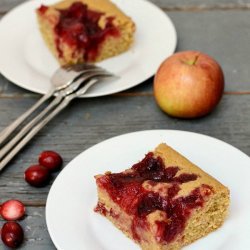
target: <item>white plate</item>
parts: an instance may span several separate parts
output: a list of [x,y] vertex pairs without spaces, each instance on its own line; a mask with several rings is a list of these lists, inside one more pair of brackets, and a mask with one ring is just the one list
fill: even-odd
[[[176,32],[173,23],[166,14],[150,2],[143,0],[113,0],[126,14],[132,17],[136,25],[135,43],[129,51],[120,55],[106,60],[98,64],[120,77],[118,79],[93,87],[85,96],[91,97],[107,95],[125,90],[139,84],[154,75],[161,62],[173,53],[175,49],[177,40]],[[35,14],[35,9],[42,4],[51,4],[58,0],[32,0],[20,5],[14,9],[3,18],[0,23],[0,72],[11,81],[19,86],[32,91],[40,93],[44,93],[49,89],[50,83],[50,78],[53,73],[59,66],[55,59],[48,50],[43,41],[39,32]]]
[[94,146],[80,154],[65,167],[55,181],[48,196],[46,208],[46,219],[49,232],[54,243],[59,250],[139,250],[138,246],[126,237],[105,218],[92,211],[97,201],[97,195],[94,175],[108,171],[118,172],[130,167],[144,157],[145,153],[155,148],[159,143],[164,142],[170,145],[224,184],[229,187],[231,194],[231,205],[229,217],[221,228],[183,249],[188,250],[243,250],[250,249],[250,197],[249,193],[250,189],[250,158],[239,150],[228,144],[219,140],[203,135],[189,132],[165,130],[154,130],[131,133],[109,139]]

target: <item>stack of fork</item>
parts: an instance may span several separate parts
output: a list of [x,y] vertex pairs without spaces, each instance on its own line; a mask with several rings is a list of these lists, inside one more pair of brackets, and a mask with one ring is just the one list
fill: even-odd
[[[52,119],[61,111],[69,105],[72,100],[85,94],[90,87],[102,80],[107,78],[114,77],[114,75],[100,67],[90,64],[78,64],[74,65],[64,66],[58,69],[53,75],[51,79],[51,83],[52,85],[49,91],[28,110],[0,133],[0,171],[4,169],[4,168],[10,161],[51,119]],[[28,118],[32,115],[45,103],[50,101],[46,108],[45,108],[34,116],[34,118],[27,122]]]

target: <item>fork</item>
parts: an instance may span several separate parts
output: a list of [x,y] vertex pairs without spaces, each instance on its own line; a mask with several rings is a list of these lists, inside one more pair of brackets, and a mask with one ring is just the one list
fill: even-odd
[[[78,97],[83,96],[89,88],[101,80],[110,77],[114,77],[114,75],[108,72],[103,70],[95,74],[94,73],[89,77],[83,79],[79,78],[74,84],[68,87],[74,89],[70,94],[66,94],[66,91],[64,96],[59,95],[54,99],[60,100],[59,104],[56,102],[52,102],[50,106],[49,106],[41,113],[37,116],[40,116],[39,119],[34,118],[28,125],[29,126],[19,132],[17,136],[12,139],[10,143],[7,144],[8,149],[2,148],[2,156],[6,156],[0,161],[0,171],[4,169],[4,168],[15,155],[35,136],[43,127],[61,111],[69,105],[71,101]],[[54,109],[50,114],[49,111],[54,108]],[[20,138],[22,140],[19,142]]]
[[83,73],[82,77],[80,78],[65,89],[59,92],[59,93],[55,99],[39,114],[24,127],[21,130],[18,134],[5,145],[1,148],[0,153],[0,160],[4,157],[13,146],[15,144],[31,129],[40,120],[49,113],[50,109],[51,110],[62,101],[63,98],[72,93],[79,88],[82,82],[90,80],[94,77],[107,76],[111,74],[109,73],[104,70],[99,69],[98,71],[92,72]]
[[84,73],[89,72],[93,72],[100,69],[100,68],[94,65],[90,64],[75,64],[77,65],[72,65],[60,67],[61,68],[57,69],[51,78],[51,83],[52,85],[48,92],[44,95],[29,109],[2,131],[1,130],[0,137],[0,145],[2,145],[20,125],[44,103],[59,91],[64,89],[66,88],[76,80]]

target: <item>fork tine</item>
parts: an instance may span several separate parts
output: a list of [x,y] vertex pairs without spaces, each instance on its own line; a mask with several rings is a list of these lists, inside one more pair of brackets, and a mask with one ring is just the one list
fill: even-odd
[[66,95],[68,95],[76,91],[77,91],[89,82],[90,80],[95,79],[100,79],[102,76],[103,78],[110,77],[114,77],[115,75],[105,70],[103,70],[99,69],[99,71],[89,72],[84,72],[75,80],[73,84],[68,87],[68,88],[64,90]]
[[71,70],[79,72],[80,71],[92,69],[95,70],[95,69],[99,69],[102,68],[93,64],[81,63],[83,64],[79,64],[69,65],[63,66],[64,69],[68,71],[72,71]]
[[[56,86],[57,90],[58,91],[66,88],[67,87],[80,77],[81,74],[85,73],[98,71],[103,70],[105,70],[100,67],[96,66],[92,64],[78,64],[74,65],[69,65],[59,68],[52,77],[51,80],[52,83]],[[68,79],[67,83],[66,81],[65,83],[65,79]]]
[[98,67],[94,68],[87,69],[82,71],[82,73],[78,75],[75,79],[76,80],[77,80],[85,75],[89,75],[89,72],[91,75],[95,75],[95,74],[99,75],[101,73],[105,74],[109,74],[113,75],[113,74],[109,72],[105,69]]
[[[116,76],[110,73],[102,73],[104,74],[97,75],[88,79],[89,80],[82,81],[81,84],[82,86],[77,91],[77,95],[79,96],[83,96],[92,86],[93,85],[100,81],[102,79],[114,77]],[[83,84],[84,82],[84,86]]]
[[85,75],[89,73],[96,73],[103,72],[107,72],[105,69],[96,67],[97,68],[91,68],[83,70],[74,80],[76,80]]

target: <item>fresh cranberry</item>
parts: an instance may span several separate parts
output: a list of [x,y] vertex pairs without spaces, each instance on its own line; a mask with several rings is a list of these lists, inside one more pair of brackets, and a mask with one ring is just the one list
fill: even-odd
[[23,241],[24,235],[22,227],[16,222],[10,221],[12,222],[6,222],[3,226],[1,232],[1,238],[4,244],[9,247],[12,248],[16,248],[21,245],[21,244]]
[[0,213],[3,218],[3,219],[8,220],[8,221],[21,219],[24,216],[25,212],[25,207],[23,203],[21,201],[17,200],[8,200],[2,204],[0,209]]
[[27,183],[28,182],[31,186],[40,187],[45,186],[48,182],[50,178],[50,173],[49,169],[43,166],[39,165],[32,165],[34,166],[30,166],[25,172],[24,177]]
[[63,161],[61,156],[57,153],[53,151],[44,151],[40,154],[39,159],[39,164],[45,167],[52,172],[59,170],[61,168],[62,164]]

